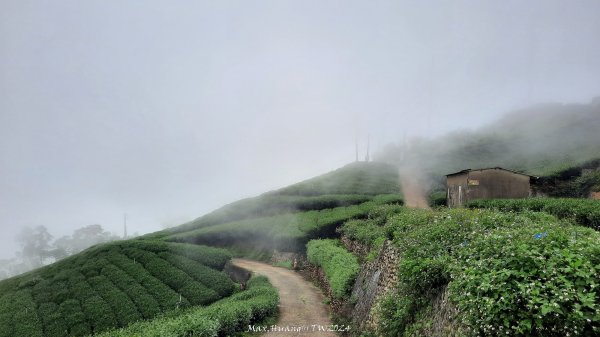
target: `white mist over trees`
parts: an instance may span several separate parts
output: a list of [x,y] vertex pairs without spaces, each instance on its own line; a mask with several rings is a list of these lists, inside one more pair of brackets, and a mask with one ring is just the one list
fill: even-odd
[[181,224],[230,202],[283,186],[336,169],[355,159],[354,140],[358,133],[362,158],[369,133],[373,152],[390,142],[417,136],[431,137],[464,127],[476,128],[497,118],[502,112],[540,102],[586,102],[600,92],[600,1],[592,0],[472,1],[335,0],[271,1],[80,1],[68,0],[40,1],[0,0],[0,257],[11,257],[19,248],[13,239],[22,227],[43,224],[58,238],[87,223],[99,223],[113,232],[120,231],[123,212],[132,214],[131,228],[146,233],[161,229],[163,223]]
[[376,154],[376,159],[397,164],[409,164],[418,167],[436,179],[435,185],[445,184],[444,175],[468,168],[503,167],[536,175],[547,175],[562,169],[594,159],[600,158],[600,100],[596,98],[587,104],[540,104],[508,113],[496,121],[481,128],[457,130],[441,137],[431,138],[413,138],[404,143],[391,144]]
[[120,237],[109,232],[103,229],[101,225],[95,224],[76,229],[71,236],[63,236],[53,241],[54,237],[45,226],[27,227],[22,228],[16,239],[19,243],[20,249],[16,254],[16,258],[10,259],[0,260],[0,279],[2,279],[23,273],[57,261],[64,258],[82,251],[94,245],[121,239]]

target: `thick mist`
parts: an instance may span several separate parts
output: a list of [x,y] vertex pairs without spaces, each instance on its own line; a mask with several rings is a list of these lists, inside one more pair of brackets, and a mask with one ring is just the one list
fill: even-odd
[[[508,133],[470,132],[499,119],[506,112],[517,111],[502,129],[517,133],[526,125],[546,131],[545,116],[519,120],[529,107],[544,102],[588,104],[591,98],[600,94],[600,22],[598,1],[451,1],[266,1],[262,2],[230,1],[113,2],[99,1],[6,1],[0,3],[0,258],[10,258],[21,248],[16,238],[23,228],[45,226],[55,239],[72,233],[79,228],[99,223],[109,235],[122,236],[124,212],[128,214],[128,231],[142,234],[186,222],[224,204],[302,180],[339,167],[355,159],[355,139],[359,144],[360,158],[364,158],[369,134],[371,152],[383,152],[410,142],[415,161],[444,171],[468,165],[442,162],[447,152],[470,153],[461,146],[477,136],[492,149],[485,164],[495,162],[495,155],[519,146],[522,156],[504,156],[498,165],[515,165],[538,151],[537,144],[553,135],[520,141]],[[567,131],[569,144],[586,144],[587,139]],[[559,127],[571,119],[556,120]],[[442,136],[456,130],[455,136]]]

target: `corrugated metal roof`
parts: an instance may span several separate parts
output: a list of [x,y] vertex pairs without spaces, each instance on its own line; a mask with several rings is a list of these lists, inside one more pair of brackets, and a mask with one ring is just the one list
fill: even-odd
[[497,170],[501,170],[513,173],[531,177],[534,178],[540,178],[535,176],[534,176],[512,170],[507,169],[499,167],[493,167],[491,168],[469,169],[462,170],[454,173],[448,174],[445,176],[450,176],[457,175],[474,171]]

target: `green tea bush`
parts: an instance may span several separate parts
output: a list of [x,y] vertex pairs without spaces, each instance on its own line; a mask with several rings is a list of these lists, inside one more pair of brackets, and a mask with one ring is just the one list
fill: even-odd
[[554,225],[548,225],[543,228],[529,227],[496,231],[487,237],[476,237],[459,250],[453,271],[454,278],[450,286],[452,297],[464,314],[463,320],[472,330],[472,335],[499,336],[509,335],[528,336],[590,336],[600,334],[600,293],[596,290],[600,284],[600,266],[598,259],[600,237],[590,230]]
[[162,311],[171,310],[175,308],[179,300],[179,294],[168,286],[155,277],[146,270],[143,265],[130,258],[125,255],[119,254],[115,254],[108,257],[114,264],[123,270],[147,291],[159,304]]
[[369,162],[356,162],[348,165],[339,169],[318,177],[272,192],[272,194],[279,195],[301,195],[308,196],[328,194],[362,194],[373,195],[398,193],[400,187],[398,171],[397,167],[388,164]]
[[23,290],[16,293],[11,303],[12,307],[13,316],[12,318],[14,322],[20,322],[23,324],[15,324],[12,332],[14,336],[43,336],[42,323],[37,313],[36,305],[32,298],[30,290]]
[[136,248],[140,250],[154,253],[169,252],[178,255],[184,256],[199,263],[215,269],[222,270],[226,263],[231,259],[231,255],[227,250],[218,248],[198,245],[177,243],[159,241],[137,240],[132,240],[118,245],[125,249],[129,249]]
[[324,271],[334,296],[340,298],[347,296],[358,273],[360,268],[357,258],[340,245],[338,240],[329,240],[325,239],[323,240],[312,240],[307,245],[307,257],[309,262],[315,265],[322,267]]
[[265,319],[273,316],[277,313],[279,300],[277,291],[268,281],[265,277],[260,276],[251,278],[247,285],[247,290],[237,293],[229,297],[216,302],[206,307],[197,307],[174,311],[169,314],[150,321],[135,322],[126,328],[113,330],[97,335],[99,337],[122,337],[145,336],[156,337],[171,336],[175,337],[184,336],[204,336],[208,337],[225,336],[230,336],[247,329],[248,325],[260,322]]
[[491,208],[506,211],[512,211],[519,212],[524,210],[541,211],[554,215],[562,219],[564,218],[573,220],[580,225],[600,231],[600,204],[597,200],[583,199],[559,198],[533,198],[529,199],[498,199],[476,200],[469,203],[467,207],[474,208]]
[[109,264],[102,270],[102,274],[106,276],[118,289],[129,296],[144,319],[145,318],[152,318],[160,313],[160,305],[146,290],[143,286],[138,283],[129,275],[115,265]]
[[234,291],[235,285],[228,276],[224,273],[208,267],[188,258],[184,256],[181,256],[166,252],[157,254],[162,258],[181,270],[183,270],[196,280],[219,294],[220,297],[228,296]]
[[405,208],[399,205],[385,205],[375,207],[369,211],[367,217],[363,219],[354,219],[345,222],[337,231],[345,235],[350,239],[372,247],[377,245],[380,238],[386,237],[386,231],[384,226],[389,218],[394,215],[403,211]]
[[234,283],[219,270],[232,256],[222,249],[163,242],[142,242],[138,239],[95,246],[79,254],[45,267],[0,283],[2,299],[0,306],[0,336],[81,336],[104,331],[117,327],[123,327],[142,319],[151,319],[163,313],[195,304],[208,305],[233,292]]
[[38,309],[39,317],[41,318],[44,328],[44,336],[64,336],[68,335],[68,328],[66,325],[57,305],[54,303],[41,303]]
[[402,204],[402,198],[398,195],[383,195],[374,197],[371,201],[357,205],[316,211],[280,215],[264,218],[251,219],[211,226],[173,235],[165,239],[177,242],[192,242],[196,244],[207,244],[230,245],[251,244],[258,248],[276,249],[286,251],[295,251],[302,250],[306,242],[312,238],[331,237],[336,235],[335,229],[350,219],[365,218],[372,209],[379,206],[389,204]]
[[150,252],[134,248],[129,250],[130,257],[134,257],[143,264],[145,269],[154,276],[180,294],[187,305],[205,305],[215,301],[219,298],[218,294],[214,291],[210,289],[203,284],[196,281],[185,272],[175,267],[168,262],[162,259],[155,254]]
[[100,295],[94,295],[81,300],[82,308],[91,327],[92,332],[98,332],[106,330],[110,328],[118,326],[118,321],[112,309]]
[[419,334],[419,328],[427,325],[427,313],[431,311],[432,295],[438,293],[447,287],[452,305],[459,309],[456,324],[463,327],[462,334],[469,336],[591,336],[600,333],[600,294],[597,290],[600,273],[600,234],[590,229],[563,223],[552,215],[525,210],[519,213],[484,210],[455,209],[438,211],[408,210],[392,215],[384,227],[388,236],[400,250],[402,258],[398,267],[399,285],[395,293],[391,294],[380,303],[381,320],[378,334],[385,336],[408,334]]
[[64,319],[65,327],[69,329],[70,334],[75,334],[70,332],[76,329],[79,333],[86,334],[91,333],[91,329],[89,325],[86,320],[85,316],[81,309],[80,302],[75,299],[68,299],[59,305],[58,309],[61,315]]
[[288,213],[304,212],[314,210],[321,210],[331,208],[349,206],[366,202],[372,199],[372,195],[352,194],[331,194],[311,196],[278,195],[265,194],[257,197],[244,199],[227,205],[217,210],[192,221],[179,226],[143,236],[144,239],[160,239],[174,234],[236,221],[267,217]]
[[10,293],[8,294],[0,295],[0,326],[4,327],[4,329],[0,330],[0,337],[9,337],[13,336],[13,332],[12,317],[13,316],[12,309],[13,311],[12,304],[12,298],[15,293]]
[[116,287],[103,275],[90,278],[87,281],[90,285],[98,294],[101,297],[110,305],[120,326],[125,326],[130,322],[138,320],[142,318],[135,305],[128,296]]

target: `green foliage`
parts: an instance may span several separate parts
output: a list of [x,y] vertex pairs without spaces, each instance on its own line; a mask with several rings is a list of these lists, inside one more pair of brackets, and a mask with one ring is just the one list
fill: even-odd
[[600,190],[600,159],[594,159],[575,166],[571,165],[563,169],[537,179],[532,187],[536,190],[552,197],[580,197],[587,198],[591,192]]
[[585,199],[553,198],[532,198],[530,199],[498,199],[476,200],[469,203],[467,207],[476,208],[491,208],[503,211],[511,211],[520,212],[524,210],[541,211],[551,214],[562,219],[571,219],[583,226],[589,227],[596,230],[600,230],[600,202],[595,200]]
[[382,158],[399,163],[419,163],[424,172],[432,172],[436,177],[468,168],[497,167],[505,167],[539,176],[599,157],[600,135],[598,128],[600,120],[600,109],[598,104],[591,104],[550,104],[540,105],[516,111],[493,123],[478,130],[468,131],[463,130],[432,139],[423,139],[413,142],[409,149],[401,145],[385,147],[378,155]]
[[230,297],[216,302],[206,307],[198,307],[172,312],[168,315],[149,321],[137,322],[124,329],[113,330],[97,335],[101,337],[112,337],[145,336],[156,337],[171,336],[175,337],[182,336],[205,336],[209,337],[224,336],[230,336],[238,332],[247,330],[248,325],[258,322],[276,314],[279,301],[277,290],[271,286],[265,277],[260,276],[250,279],[247,286],[247,290],[235,294]]
[[437,191],[432,193],[428,196],[428,200],[429,206],[433,207],[442,206],[446,206],[447,204],[447,192],[445,191]]
[[366,202],[372,199],[372,195],[354,194],[333,194],[310,196],[282,195],[276,195],[266,194],[258,197],[244,199],[230,204],[210,213],[183,225],[146,235],[142,238],[149,239],[153,239],[162,238],[166,236],[201,228],[243,220],[267,217],[281,214],[302,212],[349,206]]
[[384,227],[388,236],[400,250],[402,259],[398,267],[399,283],[398,290],[380,303],[381,321],[378,330],[380,335],[391,336],[414,333],[424,321],[423,316],[432,308],[430,295],[448,286],[452,302],[459,310],[460,323],[466,327],[464,334],[476,336],[508,335],[517,336],[591,335],[598,334],[600,296],[596,289],[600,273],[600,235],[592,230],[563,223],[551,215],[529,211],[518,213],[504,213],[492,210],[455,209],[434,211],[406,210],[391,216]]
[[30,273],[1,282],[0,286],[3,301],[0,305],[0,336],[82,336],[128,325],[142,319],[151,319],[162,313],[186,306],[212,303],[233,292],[234,283],[220,271],[232,255],[221,249],[174,243],[131,240],[96,246],[81,253]]
[[[181,226],[148,235],[137,239],[97,245],[38,270],[0,282],[0,293],[4,302],[0,306],[0,336],[7,335],[77,336],[101,333],[113,328],[129,326],[143,319],[152,320],[159,316],[166,320],[152,332],[156,335],[196,335],[217,333],[227,335],[241,328],[248,322],[272,314],[276,304],[271,296],[258,296],[261,292],[272,293],[265,286],[235,294],[229,299],[246,303],[238,306],[226,301],[220,306],[211,306],[214,302],[233,293],[235,288],[233,282],[221,271],[232,255],[226,250],[198,245],[234,246],[236,254],[240,252],[272,252],[273,248],[284,250],[302,250],[311,238],[336,236],[336,228],[347,220],[365,218],[373,208],[388,204],[399,204],[403,200],[396,194],[400,190],[397,170],[393,166],[373,163],[355,163],[326,175],[257,197],[239,201]],[[337,270],[332,281],[337,290],[348,286],[346,280],[352,277]],[[193,305],[208,305],[203,314],[207,319],[195,320],[195,316],[178,314],[198,310]],[[33,310],[26,310],[24,314],[14,306],[26,300]],[[253,283],[259,284],[261,279],[253,279]],[[139,334],[133,330],[128,330],[130,334]]]
[[249,245],[255,250],[266,249],[276,249],[288,251],[295,251],[303,249],[303,245],[310,239],[314,238],[335,236],[335,229],[349,219],[366,217],[371,210],[378,206],[388,204],[402,204],[402,199],[397,195],[384,195],[374,197],[372,201],[367,202],[357,205],[300,213],[286,214],[263,218],[243,220],[199,229],[173,235],[165,239],[178,242],[189,242],[197,244],[214,244],[223,246],[230,245],[240,246]]
[[455,276],[450,286],[452,297],[464,314],[462,319],[472,330],[472,335],[500,336],[511,335],[522,336],[577,335],[590,336],[600,334],[600,295],[597,290],[600,273],[600,236],[592,230],[549,224],[543,227],[529,226],[495,231],[491,236],[473,238],[468,245],[458,251],[452,272]]
[[281,189],[271,193],[278,195],[301,195],[308,196],[328,194],[365,194],[369,195],[390,194],[398,193],[400,189],[398,173],[398,169],[394,166],[381,163],[356,162],[343,167],[339,169],[318,177]]
[[135,321],[141,319],[141,317],[135,305],[127,295],[114,286],[114,284],[104,276],[100,275],[101,276],[95,276],[87,279],[87,281],[100,297],[102,297],[110,306],[115,315],[120,326],[124,326],[129,322]]
[[203,265],[195,261],[184,256],[177,255],[169,252],[163,252],[158,254],[163,259],[181,270],[185,271],[196,281],[214,291],[221,297],[229,296],[234,291],[234,285],[226,274],[224,273]]
[[357,258],[340,245],[338,240],[329,240],[325,239],[323,240],[312,240],[307,245],[307,257],[309,262],[323,268],[334,296],[340,298],[347,296],[358,273],[360,268]]
[[366,218],[362,219],[354,219],[345,222],[337,231],[345,235],[350,239],[372,247],[378,246],[383,242],[379,239],[386,236],[386,231],[384,226],[389,218],[395,214],[402,212],[405,208],[399,205],[383,205],[372,208],[368,213]]

